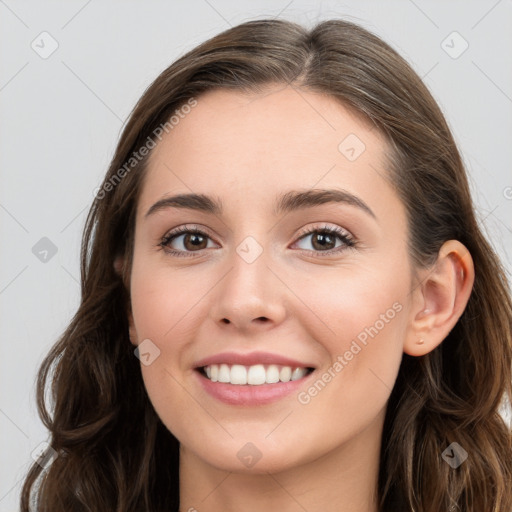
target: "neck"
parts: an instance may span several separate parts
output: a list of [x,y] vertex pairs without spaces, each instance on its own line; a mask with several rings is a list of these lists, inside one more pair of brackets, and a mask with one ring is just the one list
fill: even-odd
[[300,466],[274,472],[242,473],[227,471],[214,467],[182,446],[180,453],[180,512],[232,512],[236,511],[253,512],[277,510],[281,512],[302,512],[306,510],[321,510],[325,512],[378,512],[377,487],[381,439],[384,415],[380,415],[370,426],[346,443],[333,449],[325,455],[304,463]]

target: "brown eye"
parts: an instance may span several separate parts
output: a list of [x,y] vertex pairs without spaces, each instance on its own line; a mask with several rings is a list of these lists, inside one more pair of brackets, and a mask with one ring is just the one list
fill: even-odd
[[183,246],[188,250],[202,249],[206,248],[207,242],[207,238],[197,233],[192,233],[183,235]]
[[[325,227],[321,228],[311,229],[301,234],[297,243],[301,243],[304,245],[300,248],[315,255],[330,255],[334,253],[338,253],[356,245],[356,242],[348,232],[338,227]],[[311,247],[304,247],[308,245]]]
[[328,250],[336,247],[336,238],[329,233],[321,232],[316,232],[312,237],[312,245],[315,249],[322,250]]
[[205,233],[197,229],[182,228],[166,235],[159,244],[167,252],[174,255],[183,256],[190,255],[186,253],[198,252],[209,247],[207,242],[212,239]]

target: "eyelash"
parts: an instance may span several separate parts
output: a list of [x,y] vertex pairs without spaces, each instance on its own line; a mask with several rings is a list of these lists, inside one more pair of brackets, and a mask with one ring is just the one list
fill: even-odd
[[[324,226],[309,228],[304,230],[298,235],[297,240],[298,241],[307,236],[316,233],[322,233],[335,236],[341,240],[344,245],[327,251],[316,251],[300,249],[300,251],[312,254],[316,257],[321,257],[330,256],[350,248],[355,248],[357,244],[356,240],[344,230],[336,226],[332,227]],[[167,246],[173,239],[183,234],[196,234],[204,237],[211,238],[207,233],[195,226],[190,226],[186,225],[176,229],[165,235],[157,245],[170,255],[180,257],[193,257],[195,252],[201,251],[184,251],[171,249]]]

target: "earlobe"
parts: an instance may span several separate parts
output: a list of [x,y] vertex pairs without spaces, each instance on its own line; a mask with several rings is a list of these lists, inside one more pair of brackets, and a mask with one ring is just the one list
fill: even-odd
[[456,324],[466,306],[470,296],[474,281],[474,270],[473,261],[467,248],[457,240],[449,240],[443,244],[438,254],[438,258],[432,267],[423,271],[419,274],[420,282],[413,291],[413,306],[407,335],[404,345],[404,352],[409,355],[416,356],[424,355],[436,348],[446,337]]
[[[129,327],[129,335],[130,341],[134,346],[138,346],[137,336],[132,313],[130,306],[128,311],[127,311]],[[124,256],[119,256],[115,258],[113,265],[115,273],[123,279],[124,263]]]
[[138,340],[136,331],[133,319],[133,315],[130,311],[128,314],[129,330],[129,336],[131,344],[135,346],[138,346]]
[[115,258],[113,265],[114,269],[116,273],[117,274],[122,277],[124,264],[124,258],[121,256],[119,256]]

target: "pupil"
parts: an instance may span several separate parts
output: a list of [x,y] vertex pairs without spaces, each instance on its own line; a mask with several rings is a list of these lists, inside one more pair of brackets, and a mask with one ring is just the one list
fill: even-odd
[[321,247],[325,248],[326,244],[330,244],[332,243],[331,236],[330,234],[318,234],[316,240],[316,241]]
[[189,234],[186,239],[190,244],[192,246],[196,248],[200,246],[204,241],[203,236],[198,234]]

